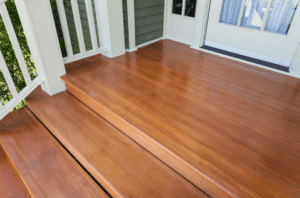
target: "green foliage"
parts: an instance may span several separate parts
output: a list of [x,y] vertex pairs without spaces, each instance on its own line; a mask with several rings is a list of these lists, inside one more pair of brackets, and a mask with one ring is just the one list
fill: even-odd
[[[24,79],[15,54],[7,32],[2,18],[0,15],[0,49],[2,53],[9,70],[18,92],[22,90],[27,86]],[[24,57],[26,64],[32,80],[37,76],[35,68],[26,39],[24,33],[18,14],[17,10],[15,6],[14,0],[9,0],[5,3],[7,8],[17,37]],[[1,100],[4,105],[12,99],[12,98],[1,70],[0,71],[0,94]],[[16,106],[15,109],[21,108],[26,105],[24,100]]]
[[[16,87],[18,92],[22,91],[26,86],[25,80],[24,79],[17,59],[11,43],[2,18],[0,14],[0,51],[1,51]],[[16,7],[14,0],[9,0],[5,3],[17,37],[24,58],[32,81],[37,75],[27,42]],[[63,37],[57,9],[56,0],[50,0],[51,7],[53,12],[55,23],[57,29],[58,37],[63,56],[66,56],[66,49]],[[13,98],[9,90],[4,77],[0,68],[0,100],[4,106],[8,102]],[[26,106],[25,99],[14,108],[14,110]]]

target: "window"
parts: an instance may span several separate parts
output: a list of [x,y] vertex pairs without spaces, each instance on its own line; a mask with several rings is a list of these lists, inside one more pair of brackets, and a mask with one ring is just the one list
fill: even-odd
[[173,0],[173,6],[172,13],[181,15],[182,13],[182,6],[183,0]]
[[[196,8],[196,4],[197,0],[173,0],[173,2],[172,13],[175,14],[187,16],[191,17],[195,17]],[[184,13],[183,11],[184,9]]]
[[240,0],[223,0],[222,11],[221,10],[220,22],[223,23],[241,26],[244,27],[277,33],[283,34],[287,34],[289,28],[291,23],[298,4],[300,0],[248,0],[244,1]]
[[195,17],[196,4],[196,0],[186,0],[185,15],[186,16]]

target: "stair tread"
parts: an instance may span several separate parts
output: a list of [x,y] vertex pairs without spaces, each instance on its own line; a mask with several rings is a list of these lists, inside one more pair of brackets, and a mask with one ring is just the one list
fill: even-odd
[[30,111],[27,107],[25,107],[9,113],[1,122],[0,137],[0,143],[12,162],[22,180],[25,184],[27,189],[33,197],[108,197],[99,187],[95,187],[95,182],[87,178],[87,174],[83,172],[82,168],[77,166],[68,154],[62,147],[51,135],[47,130]]
[[27,105],[55,136],[102,186],[114,197],[209,197],[185,180],[178,174],[162,163],[125,135],[97,114],[80,102],[67,92],[62,92],[51,97],[39,89],[37,89],[26,98]]
[[31,197],[29,193],[26,188],[25,184],[24,184],[11,163],[11,162],[4,151],[1,145],[0,146],[0,193],[1,197],[5,198],[8,197]]
[[[257,116],[263,113],[277,120],[291,124],[291,120],[297,120],[286,113],[240,96],[190,76],[189,67],[182,62],[188,62],[191,55],[175,52],[175,47],[168,47],[159,42],[135,52],[112,59],[99,55],[67,65],[67,75],[61,77],[66,83],[69,92],[148,150],[162,160],[211,196],[220,197],[221,192],[215,186],[232,196],[245,197],[263,197],[267,196],[282,197],[292,197],[300,193],[299,166],[299,152],[296,127],[289,126],[290,130],[277,130],[284,128]],[[223,104],[213,103],[216,98],[223,102],[222,98],[230,98]],[[163,65],[175,65],[177,61],[182,61],[171,69]],[[198,71],[197,76],[205,75]],[[253,125],[259,129],[252,129]],[[175,69],[182,67],[180,71]],[[243,118],[245,113],[248,117]],[[205,77],[210,80],[210,76]],[[281,141],[284,137],[286,141]],[[226,105],[230,108],[225,109]]]

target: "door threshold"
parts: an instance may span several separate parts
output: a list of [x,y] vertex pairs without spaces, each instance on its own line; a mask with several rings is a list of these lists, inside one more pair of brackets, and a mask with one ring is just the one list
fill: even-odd
[[239,54],[231,52],[216,48],[205,45],[204,45],[200,48],[202,49],[214,52],[220,54],[228,56],[239,59],[245,61],[261,65],[267,67],[279,70],[285,72],[289,73],[289,67],[284,66],[277,64],[253,58]]

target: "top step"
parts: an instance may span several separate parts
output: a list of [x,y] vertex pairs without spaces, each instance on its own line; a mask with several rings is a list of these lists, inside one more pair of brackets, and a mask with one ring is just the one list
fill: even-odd
[[27,105],[55,136],[96,180],[114,197],[180,197],[209,197],[192,185],[146,151],[140,146],[72,96],[68,92],[63,92],[50,97],[40,89],[37,89],[26,98]]
[[61,77],[66,83],[68,91],[131,138],[212,197],[222,197],[226,196],[241,197],[297,197],[300,193],[300,173],[299,169],[300,155],[299,137],[300,117],[300,101],[296,96],[299,92],[297,80],[292,78],[287,79],[277,74],[263,72],[259,69],[250,70],[244,65],[226,59],[190,49],[184,45],[168,41],[161,41],[142,48],[135,52],[126,54],[113,59],[99,55],[66,65],[68,75]]
[[[16,174],[24,183],[28,191],[32,197],[85,197],[106,198],[107,196],[102,190],[75,161],[64,149],[28,109],[27,106],[23,108],[9,113],[5,118],[1,120],[0,127],[0,143],[14,167],[16,171]],[[11,190],[15,191],[22,190],[22,186],[14,186]],[[2,193],[1,197],[5,197]],[[0,186],[1,189],[5,186]]]

